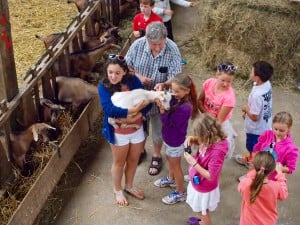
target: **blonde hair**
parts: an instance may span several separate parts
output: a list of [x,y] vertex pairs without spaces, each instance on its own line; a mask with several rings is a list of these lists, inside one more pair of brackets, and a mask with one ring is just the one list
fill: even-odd
[[284,112],[278,112],[273,118],[273,124],[276,123],[282,123],[287,125],[289,129],[292,126],[293,122],[293,121],[292,117],[290,113],[286,112],[282,111]]
[[276,166],[276,162],[274,158],[270,152],[268,151],[259,151],[255,156],[253,160],[253,164],[254,168],[256,171],[256,175],[254,179],[251,184],[250,189],[251,193],[250,198],[250,203],[254,203],[256,199],[260,192],[264,182],[264,179],[274,170]]
[[226,139],[226,136],[221,127],[221,123],[217,122],[216,118],[207,113],[202,113],[196,117],[193,123],[193,127],[194,135],[200,138],[200,139],[203,144],[208,146],[222,140]]

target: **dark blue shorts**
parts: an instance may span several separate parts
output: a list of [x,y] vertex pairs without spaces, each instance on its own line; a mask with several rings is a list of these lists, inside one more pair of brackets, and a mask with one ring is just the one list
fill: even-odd
[[258,139],[259,135],[252,134],[248,133],[246,133],[246,147],[249,152],[253,152],[254,145],[258,142]]

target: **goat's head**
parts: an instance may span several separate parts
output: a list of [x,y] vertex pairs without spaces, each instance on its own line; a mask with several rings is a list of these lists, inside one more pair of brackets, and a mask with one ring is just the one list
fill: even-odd
[[44,115],[44,122],[50,122],[51,125],[54,126],[56,125],[58,117],[59,117],[63,109],[64,111],[65,109],[66,108],[62,106],[57,104],[54,104],[51,100],[47,99],[41,99],[40,103],[41,105],[44,109],[43,111]]
[[119,29],[118,27],[113,27],[108,29],[101,35],[100,40],[101,42],[105,44],[113,43],[117,43],[122,40],[122,39],[118,33]]
[[39,134],[42,138],[43,142],[45,142],[49,141],[49,139],[47,133],[48,129],[52,129],[55,130],[57,129],[45,123],[36,123],[31,126],[31,130],[33,135],[33,140],[37,142],[39,137]]
[[55,44],[62,35],[64,33],[53,33],[48,36],[46,37],[41,36],[37,34],[34,36],[38,39],[42,41],[43,41],[44,44],[46,49],[47,49],[53,44]]
[[171,91],[167,90],[169,91],[166,90],[165,91],[161,91],[160,96],[159,94],[159,99],[162,105],[165,110],[169,110],[170,108],[170,102],[172,98],[173,93],[172,95]]

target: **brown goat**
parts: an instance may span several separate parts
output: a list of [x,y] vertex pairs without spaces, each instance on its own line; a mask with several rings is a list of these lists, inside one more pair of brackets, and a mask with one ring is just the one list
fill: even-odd
[[[45,37],[44,37],[40,35],[36,34],[35,37],[43,42],[45,46],[45,49],[47,49],[59,39],[63,33],[53,33],[49,35]],[[101,42],[98,36],[85,36],[84,39],[83,43],[81,44],[82,50],[88,50],[97,46],[101,44]]]
[[36,34],[35,37],[40,40],[44,43],[46,49],[47,49],[53,44],[61,37],[63,33],[53,33],[51,34],[46,37],[44,37],[40,35]]
[[56,129],[45,123],[35,123],[25,130],[17,134],[10,134],[10,139],[12,152],[12,156],[15,162],[20,169],[24,169],[23,168],[25,161],[25,156],[28,151],[33,140],[37,142],[39,138],[39,134],[42,138],[42,141],[45,142],[49,141],[48,136],[47,138],[46,131],[49,129]]
[[42,121],[46,123],[50,123],[50,125],[56,128],[57,122],[57,120],[62,110],[65,110],[65,107],[62,106],[57,104],[54,104],[51,100],[47,99],[40,99],[40,104],[39,111],[40,109],[40,114],[42,117]]
[[[121,38],[118,33],[118,27],[112,27],[102,34],[100,38],[91,37],[87,37],[89,40],[82,43],[83,50],[71,53],[69,55],[65,55],[65,57],[68,57],[70,62],[70,76],[75,77],[79,77],[86,80],[91,73],[96,64],[97,61],[104,53],[106,51],[113,48],[121,49],[122,48],[114,43],[120,42]],[[52,44],[60,37],[61,33],[55,33],[45,37],[37,35],[36,36],[38,39],[43,41],[46,48]],[[64,67],[64,63],[59,58],[53,66],[53,72],[58,76],[67,74]]]
[[104,41],[98,46],[92,49],[79,51],[77,52],[72,53],[69,55],[71,67],[71,76],[74,77],[79,77],[82,79],[86,80],[87,78],[91,73],[96,64],[97,61],[104,53],[106,51],[113,48],[121,49],[121,47],[115,44],[119,36],[118,33],[118,29],[119,28],[115,27],[109,29],[102,35],[100,39]]
[[56,78],[56,83],[58,92],[57,94],[57,98],[59,102],[71,103],[72,105],[72,112],[76,112],[80,105],[88,103],[89,100],[93,97],[98,95],[98,90],[97,86],[90,84],[87,82],[79,78],[72,78],[60,76]]
[[76,5],[78,12],[81,12],[88,4],[88,0],[67,0],[67,2],[68,4],[73,3]]

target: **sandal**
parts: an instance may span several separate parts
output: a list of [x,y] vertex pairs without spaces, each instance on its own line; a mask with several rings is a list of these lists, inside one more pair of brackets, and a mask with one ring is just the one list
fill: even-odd
[[199,222],[202,220],[196,217],[189,217],[187,223],[190,225],[199,225]]
[[[162,168],[162,158],[160,157],[152,157],[151,163],[149,167],[148,174],[152,176],[158,175],[160,172]],[[153,172],[153,170],[151,169],[155,169],[156,171],[157,172]]]
[[144,192],[134,187],[130,188],[125,188],[124,191],[128,194],[136,198],[136,199],[143,200],[145,197]]
[[127,206],[128,204],[128,202],[124,195],[122,190],[116,191],[115,189],[114,191],[115,196],[116,200],[116,203],[120,206]]

